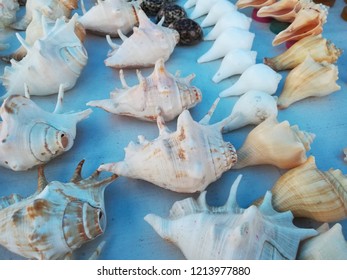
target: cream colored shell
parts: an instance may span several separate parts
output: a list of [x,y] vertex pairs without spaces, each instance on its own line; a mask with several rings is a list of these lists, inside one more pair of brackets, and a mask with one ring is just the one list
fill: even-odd
[[0,30],[7,27],[16,20],[16,14],[19,8],[19,4],[18,4],[17,0],[0,0]]

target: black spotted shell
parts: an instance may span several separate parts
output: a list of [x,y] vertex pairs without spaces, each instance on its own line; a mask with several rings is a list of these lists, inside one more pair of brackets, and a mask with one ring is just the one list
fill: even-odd
[[195,21],[191,19],[187,18],[182,18],[175,21],[168,26],[173,29],[177,30],[180,36],[180,40],[179,43],[185,45],[193,45],[198,43],[202,40],[203,36],[203,31],[200,25]]
[[156,16],[159,11],[166,2],[169,2],[166,0],[144,0],[141,4],[140,6],[147,16]]
[[162,6],[162,7],[159,11],[156,16],[156,21],[159,22],[164,16],[164,19],[163,26],[167,27],[168,26],[176,20],[182,18],[186,18],[187,16],[187,14],[184,8],[176,4],[166,4]]

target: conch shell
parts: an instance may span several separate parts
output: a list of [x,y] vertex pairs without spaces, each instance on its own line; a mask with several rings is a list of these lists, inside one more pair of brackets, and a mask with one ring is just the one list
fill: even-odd
[[335,82],[338,78],[338,69],[336,65],[323,62],[322,63],[316,62],[308,55],[304,61],[288,73],[283,90],[278,99],[278,107],[281,109],[286,108],[293,103],[306,98],[314,96],[319,97],[328,95],[340,89],[340,86]]
[[287,70],[294,68],[303,62],[309,54],[316,62],[322,62],[335,63],[339,57],[342,53],[342,50],[338,48],[331,42],[324,38],[320,35],[313,35],[305,37],[298,41],[283,53],[271,58],[264,58],[264,63],[269,66],[276,71]]
[[[45,32],[44,28],[47,28],[48,25],[51,30],[54,26],[55,22],[46,17],[42,20],[43,15],[37,10],[33,10],[32,19],[25,32],[25,40],[26,46],[33,46],[36,41],[37,40],[45,36]],[[27,49],[22,44],[19,48],[9,55],[0,57],[2,60],[9,63],[12,58],[16,60],[16,61],[20,61],[27,53]],[[77,21],[75,21],[75,33],[82,43],[84,41],[86,34],[84,27]],[[65,21],[68,22],[69,20],[65,18]]]
[[230,87],[222,91],[219,95],[221,97],[236,96],[241,95],[250,90],[256,90],[266,92],[269,94],[273,94],[277,91],[278,85],[282,77],[280,74],[275,71],[265,64],[260,63],[252,65],[243,72],[238,80]]
[[264,6],[268,6],[276,2],[276,0],[239,0],[236,2],[236,6],[240,9],[246,8],[249,7],[258,8],[258,9]]
[[109,44],[113,50],[109,52],[108,57],[105,61],[106,66],[118,68],[136,68],[153,66],[158,59],[163,58],[165,62],[168,60],[176,45],[179,41],[179,33],[173,29],[161,26],[164,18],[156,25],[150,20],[141,9],[138,13],[139,27],[133,27],[133,33],[128,39],[123,33],[119,31],[119,35],[123,42],[120,46],[114,43],[112,43],[109,36],[107,36]]
[[259,124],[268,118],[276,118],[278,113],[277,104],[277,97],[272,96],[267,93],[259,91],[252,90],[247,92],[238,99],[233,108],[231,113],[232,119],[223,129],[223,133],[229,132],[231,131],[250,124],[255,125]]
[[319,230],[319,235],[315,236],[303,241],[299,248],[298,253],[297,259],[302,260],[347,260],[347,243],[342,232],[342,228],[341,224],[337,223],[330,229],[328,224],[324,224],[316,230]]
[[81,175],[81,171],[84,161],[80,161],[72,178],[69,183],[62,183],[58,181],[47,182],[44,173],[43,166],[38,167],[38,189],[34,194],[26,198],[20,198],[16,196],[17,199],[13,200],[13,195],[1,199],[0,211],[1,215],[0,224],[0,244],[11,251],[26,258],[33,259],[60,259],[69,258],[74,250],[101,235],[105,231],[106,225],[106,212],[104,202],[104,191],[107,185],[116,179],[116,175],[98,181],[99,172],[96,172],[86,179],[82,179]]
[[257,52],[255,51],[240,49],[233,49],[228,52],[222,60],[219,68],[215,74],[212,79],[216,84],[223,80],[234,75],[241,74],[245,71],[251,66],[255,64],[256,60]]
[[208,27],[216,24],[219,19],[220,18],[225,14],[238,10],[234,4],[227,0],[218,0],[220,1],[215,2],[209,11],[207,15],[201,23],[201,27]]
[[43,15],[55,21],[55,20],[64,16],[67,18],[70,18],[72,9],[78,9],[78,0],[27,0],[25,7],[25,15],[18,21],[12,24],[11,27],[18,30],[25,30],[31,21],[32,19],[33,11],[36,10],[40,11]]
[[263,121],[250,132],[241,148],[237,150],[238,160],[237,164],[232,168],[239,169],[248,166],[267,164],[273,165],[279,168],[286,169],[292,168],[298,166],[307,160],[306,153],[310,149],[310,145],[316,136],[314,134],[299,130],[298,126],[291,126],[287,120],[279,123],[275,117],[270,117]]
[[71,149],[73,145],[76,134],[76,129],[77,123],[88,117],[93,110],[90,109],[76,113],[61,114],[62,107],[63,91],[61,86],[59,93],[57,105],[53,113],[48,112],[43,110],[39,107],[28,97],[17,95],[13,95],[9,97],[4,101],[0,110],[0,114],[3,121],[0,124],[0,165],[13,170],[18,171],[30,169],[34,166],[45,163]]
[[301,8],[303,6],[300,4],[306,0],[282,0],[280,1],[274,2],[273,4],[264,6],[259,9],[257,13],[258,18],[259,17],[270,17],[282,22],[293,22],[296,16],[296,15]]
[[208,13],[212,7],[218,0],[197,0],[194,9],[190,15],[190,18],[193,19],[193,20],[205,15],[208,14]]
[[16,20],[16,14],[19,8],[19,5],[17,1],[15,0],[0,0],[0,29],[2,29],[8,26]]
[[237,189],[242,176],[240,174],[233,184],[226,204],[218,207],[209,206],[206,202],[206,192],[201,193],[197,200],[190,198],[175,202],[171,209],[169,218],[165,219],[153,214],[148,214],[144,218],[162,238],[173,243],[178,246],[186,258],[195,260],[200,259],[238,260],[261,259],[265,260],[274,259],[295,259],[300,241],[317,234],[314,229],[300,229],[293,225],[291,212],[279,213],[274,210],[271,204],[271,193],[267,192],[263,203],[258,207],[253,205],[246,209],[240,208],[237,203],[236,198]]
[[323,30],[323,26],[327,19],[328,10],[326,6],[322,5],[315,5],[313,6],[307,6],[300,9],[296,16],[294,20],[287,28],[276,35],[272,43],[273,46],[276,46],[285,42],[290,41],[297,41],[301,39],[310,35],[316,35],[321,34]]
[[169,121],[175,118],[184,110],[195,106],[202,98],[201,90],[189,84],[196,75],[192,74],[184,78],[176,77],[166,71],[163,59],[159,59],[156,63],[153,73],[145,79],[138,70],[139,85],[128,87],[125,81],[124,75],[122,69],[120,72],[120,80],[122,81],[123,89],[117,89],[110,94],[110,99],[90,101],[87,105],[101,108],[111,113],[130,116],[149,121],[156,121],[158,114],[158,108],[159,108],[165,121]]
[[125,159],[120,162],[101,165],[98,170],[103,171],[109,171],[119,175],[148,181],[156,185],[176,192],[191,193],[204,190],[209,184],[221,177],[222,173],[230,169],[237,162],[236,152],[232,144],[224,141],[221,132],[223,128],[229,121],[230,117],[225,119],[220,122],[213,125],[208,125],[211,116],[216,105],[215,103],[209,113],[198,123],[193,120],[188,110],[183,111],[179,116],[177,120],[177,130],[173,133],[166,127],[163,118],[159,115],[157,119],[157,124],[160,132],[159,137],[152,141],[148,141],[144,136],[139,136],[139,144],[131,142],[125,150]]
[[203,63],[211,61],[216,60],[225,56],[230,50],[235,49],[240,49],[251,50],[255,34],[246,30],[235,27],[229,27],[220,34],[215,41],[210,49],[197,60],[198,63]]
[[67,24],[63,18],[57,19],[53,28],[49,28],[43,16],[42,18],[43,28],[45,35],[40,39],[35,42],[33,46],[29,46],[17,32],[17,38],[27,50],[27,55],[19,62],[11,59],[11,67],[6,66],[2,77],[3,83],[8,92],[1,98],[3,99],[14,94],[19,94],[24,95],[24,84],[28,86],[31,95],[48,95],[57,93],[61,84],[63,84],[65,91],[73,88],[82,71],[88,60],[88,55],[82,43],[75,33],[75,27],[78,15],[76,13]]
[[347,177],[338,169],[331,169],[327,171],[322,171],[317,168],[314,157],[310,156],[304,163],[288,171],[279,178],[272,189],[273,197],[273,206],[278,211],[291,211],[295,217],[304,217],[313,219],[320,222],[335,222],[343,219],[347,217],[347,201],[346,197],[347,187]]
[[204,38],[204,40],[216,40],[221,33],[225,30],[230,27],[235,27],[247,30],[249,30],[252,19],[242,13],[237,11],[233,11],[222,16],[220,18],[212,29]]
[[86,29],[91,31],[97,34],[105,35],[109,35],[114,37],[118,37],[118,28],[124,35],[132,31],[133,27],[138,24],[137,13],[139,9],[141,1],[143,0],[128,2],[125,0],[106,0],[104,1],[98,1],[97,5],[93,6],[90,10],[86,11],[83,3],[82,6],[83,16],[80,17],[79,21]]

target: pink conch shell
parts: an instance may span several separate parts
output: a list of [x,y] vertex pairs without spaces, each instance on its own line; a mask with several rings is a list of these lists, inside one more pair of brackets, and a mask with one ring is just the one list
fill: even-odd
[[72,9],[77,9],[78,5],[78,0],[27,0],[25,8],[25,14],[19,21],[12,24],[11,27],[18,30],[25,30],[31,21],[32,19],[32,15],[34,10],[38,10],[45,16],[51,19],[51,20],[55,20],[64,16],[67,18],[70,18]]
[[165,68],[163,59],[159,59],[156,63],[153,73],[145,79],[138,70],[139,85],[128,87],[125,81],[123,71],[120,71],[120,77],[123,87],[122,89],[117,89],[111,93],[110,99],[90,101],[87,105],[101,108],[111,113],[130,116],[149,121],[157,121],[159,107],[165,121],[169,121],[175,118],[185,109],[189,109],[201,101],[202,97],[201,91],[197,88],[189,84],[196,75],[192,74],[184,78],[176,77],[169,73]]
[[87,63],[88,57],[87,53],[82,43],[75,33],[75,26],[78,16],[76,13],[67,24],[63,18],[57,19],[53,28],[49,28],[43,16],[42,19],[43,28],[45,36],[35,42],[33,46],[29,46],[17,32],[17,37],[21,43],[27,50],[27,55],[19,62],[11,59],[11,67],[6,66],[2,77],[3,83],[8,92],[1,98],[3,99],[14,94],[19,94],[24,95],[24,84],[28,86],[31,95],[50,95],[58,92],[61,84],[63,84],[66,91],[74,87],[84,67]]
[[272,43],[273,46],[275,46],[291,40],[297,41],[301,39],[310,35],[316,35],[321,34],[323,30],[323,26],[327,19],[328,9],[323,5],[316,5],[314,6],[308,6],[300,10],[297,14],[294,20],[287,28],[276,35]]
[[295,19],[296,15],[301,8],[302,7],[301,3],[304,1],[296,0],[280,0],[282,1],[274,2],[273,4],[261,7],[257,13],[258,18],[259,17],[271,17],[279,21],[284,22],[291,22]]
[[237,159],[235,150],[232,144],[224,141],[221,132],[224,126],[230,121],[230,117],[225,119],[220,122],[213,125],[208,125],[212,113],[217,103],[215,103],[209,113],[198,123],[193,120],[188,110],[183,111],[179,116],[177,120],[177,130],[173,133],[166,127],[163,119],[160,115],[157,119],[157,123],[160,133],[159,137],[152,141],[148,141],[144,136],[139,136],[139,144],[131,142],[125,150],[125,159],[121,162],[105,164],[99,167],[100,171],[109,171],[119,175],[148,181],[163,188],[178,192],[191,193],[204,190],[208,185],[218,179],[223,173],[231,168],[235,163]]
[[27,97],[17,95],[13,95],[9,97],[4,101],[0,110],[0,114],[3,121],[0,124],[0,165],[16,171],[29,169],[37,165],[45,163],[71,149],[73,145],[76,134],[76,129],[77,123],[88,117],[93,110],[90,109],[76,113],[60,114],[63,95],[62,87],[61,87],[56,108],[53,113],[48,112],[43,110]]
[[99,172],[96,172],[86,179],[82,179],[81,175],[81,171],[84,161],[80,161],[72,178],[69,183],[64,183],[57,181],[47,182],[43,172],[43,166],[38,167],[38,189],[34,194],[26,198],[21,198],[15,195],[4,197],[0,199],[0,244],[9,250],[21,256],[31,259],[60,259],[69,258],[75,249],[103,234],[106,227],[106,212],[104,202],[104,191],[107,185],[116,179],[116,175],[98,181]]
[[120,37],[123,41],[122,45],[118,45],[111,42],[108,35],[108,42],[113,50],[108,54],[108,58],[104,61],[106,66],[118,68],[137,68],[153,66],[158,59],[163,58],[165,62],[168,60],[179,40],[179,33],[175,30],[161,26],[163,22],[164,18],[156,25],[150,20],[142,10],[139,10],[138,15],[139,23],[139,27],[133,27],[133,33],[128,39],[123,33],[119,32]]
[[98,1],[97,4],[87,11],[86,12],[84,8],[84,4],[82,4],[83,16],[80,17],[79,22],[82,23],[85,28],[97,34],[105,35],[109,35],[114,37],[118,37],[118,29],[124,34],[128,33],[132,30],[134,26],[138,24],[137,14],[140,4],[143,0],[128,2],[125,0],[106,0],[104,1]]
[[239,0],[236,2],[236,6],[240,9],[247,8],[247,7],[260,8],[264,6],[267,6],[272,4],[276,2],[276,0]]
[[263,203],[258,207],[253,205],[246,209],[240,208],[236,200],[237,189],[242,176],[240,174],[233,184],[226,204],[218,207],[209,206],[206,201],[206,192],[201,193],[198,199],[190,198],[175,202],[171,209],[169,218],[162,218],[153,214],[148,214],[144,218],[162,238],[173,243],[178,246],[186,258],[196,260],[205,259],[232,260],[236,259],[240,260],[259,259],[267,260],[272,259],[295,259],[300,241],[317,234],[314,229],[304,229],[298,228],[292,224],[293,217],[290,211],[283,213],[276,212],[273,208],[271,202],[271,192],[267,192]]

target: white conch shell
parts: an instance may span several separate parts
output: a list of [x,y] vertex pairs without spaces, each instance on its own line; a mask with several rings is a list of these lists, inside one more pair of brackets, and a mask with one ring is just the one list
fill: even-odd
[[17,37],[21,43],[27,50],[27,54],[20,62],[16,62],[13,58],[11,61],[12,67],[6,66],[2,77],[3,83],[7,90],[7,93],[2,98],[15,94],[19,94],[24,95],[24,83],[28,86],[31,95],[48,95],[57,93],[61,83],[66,91],[73,88],[82,71],[88,60],[88,55],[82,43],[75,33],[75,25],[78,16],[76,13],[67,24],[63,18],[57,19],[53,28],[49,30],[44,17],[42,17],[45,36],[35,42],[33,46],[29,46],[17,32]]
[[338,48],[331,42],[324,38],[320,35],[313,35],[305,37],[298,41],[289,48],[283,53],[271,58],[264,58],[264,63],[268,65],[276,71],[286,70],[294,68],[304,61],[309,54],[315,61],[320,62],[324,61],[330,63],[335,63],[339,57],[342,53],[342,50]]
[[222,16],[220,18],[212,29],[204,38],[204,40],[213,40],[217,39],[220,34],[225,30],[230,27],[235,27],[247,30],[249,30],[252,19],[242,13],[237,11],[233,11]]
[[[40,11],[34,10],[32,14],[32,19],[27,28],[25,32],[25,40],[26,46],[31,46],[39,39],[45,36],[45,32],[48,33],[43,29],[53,29],[55,22],[50,19],[43,16]],[[12,58],[18,61],[22,59],[27,53],[27,49],[22,44],[19,48],[9,55],[0,57],[3,61],[9,62]],[[79,22],[75,21],[75,32],[78,38],[83,42],[86,36],[86,32],[83,26]],[[69,21],[66,17],[65,20],[67,22]],[[44,17],[44,19],[41,18]]]
[[196,5],[196,4],[198,0],[187,0],[185,4],[182,6],[186,9],[187,9],[191,8]]
[[133,27],[138,24],[137,16],[137,12],[140,4],[143,0],[128,2],[125,0],[106,0],[104,1],[98,1],[97,4],[87,11],[83,7],[84,15],[80,17],[79,22],[83,24],[86,29],[98,34],[104,35],[108,35],[118,37],[118,28],[124,35],[132,31]]
[[264,6],[260,8],[256,15],[259,17],[271,17],[279,21],[284,22],[291,22],[295,19],[296,15],[301,8],[302,7],[301,3],[305,1],[302,0],[283,0],[275,2],[273,4]]
[[53,113],[45,111],[39,107],[27,97],[17,95],[13,95],[5,99],[0,110],[2,121],[0,124],[0,165],[13,170],[18,171],[30,169],[34,166],[45,163],[71,149],[73,145],[76,134],[76,129],[77,123],[88,117],[93,110],[90,109],[75,113],[64,114],[60,113],[62,104],[63,94],[62,86],[58,96],[57,106]]
[[296,16],[294,20],[287,28],[276,35],[272,43],[273,46],[276,46],[280,44],[291,40],[296,41],[301,39],[310,35],[316,35],[321,34],[323,30],[323,26],[327,19],[328,10],[325,5],[315,5],[312,7],[308,6],[300,9]]
[[104,61],[106,66],[118,68],[136,68],[153,66],[158,59],[163,58],[165,62],[168,60],[175,47],[179,40],[179,34],[176,30],[161,26],[163,22],[164,18],[156,25],[150,20],[142,10],[139,10],[138,15],[139,23],[139,27],[133,27],[133,33],[128,39],[123,33],[119,32],[120,37],[123,41],[122,45],[117,45],[111,42],[108,35],[108,42],[113,50],[108,54],[108,58]]
[[67,18],[70,18],[72,9],[77,9],[78,5],[78,0],[27,0],[25,8],[25,14],[19,21],[12,24],[11,27],[20,30],[25,30],[31,21],[32,19],[32,15],[34,10],[38,10],[45,16],[51,19],[51,20],[55,20],[64,16]]
[[216,24],[219,19],[220,18],[225,14],[237,10],[236,6],[234,4],[227,0],[220,0],[216,2],[215,2],[211,8],[207,15],[201,23],[200,25],[202,28],[211,26]]
[[304,163],[288,171],[281,176],[272,188],[274,208],[278,211],[291,211],[295,217],[306,217],[321,222],[335,222],[347,218],[347,177],[338,169],[330,169],[327,171],[322,171],[317,168],[314,157],[310,156]]
[[238,99],[233,108],[231,113],[232,119],[223,129],[223,133],[229,132],[231,131],[250,124],[257,125],[263,121],[268,118],[276,118],[278,113],[277,104],[277,97],[274,97],[266,93],[259,91],[252,90],[247,92]]
[[208,14],[208,13],[212,7],[218,0],[197,0],[196,4],[194,8],[194,9],[190,15],[190,18],[194,20],[204,15]]
[[276,0],[239,0],[236,2],[236,6],[240,9],[246,8],[249,7],[258,8],[258,9],[264,6],[267,6],[272,4],[276,2]]
[[317,234],[314,229],[300,229],[292,224],[293,217],[291,212],[279,213],[274,210],[271,204],[271,193],[267,192],[263,203],[258,207],[253,205],[246,209],[240,208],[236,200],[237,189],[242,176],[240,174],[233,184],[226,204],[218,207],[208,206],[206,200],[206,192],[201,193],[197,200],[190,198],[175,202],[171,209],[169,218],[165,219],[153,214],[148,214],[144,218],[162,238],[173,243],[178,246],[186,258],[195,260],[200,259],[239,260],[260,259],[295,259],[300,241]]
[[237,164],[232,168],[238,169],[249,166],[268,164],[284,169],[293,168],[303,163],[307,160],[306,153],[310,149],[310,145],[313,141],[316,135],[304,131],[300,131],[297,125],[291,127],[288,121],[284,121],[279,124],[275,117],[270,117],[265,120],[255,127],[248,135],[241,148],[237,150],[238,160]]
[[16,20],[16,14],[19,8],[19,4],[18,4],[17,0],[0,0],[0,29],[2,29],[8,26]]
[[26,258],[33,259],[62,259],[71,257],[73,251],[102,234],[105,230],[106,226],[106,211],[104,201],[104,192],[106,187],[118,177],[115,175],[98,181],[99,172],[95,172],[88,178],[82,180],[81,173],[82,166],[84,161],[80,161],[72,178],[69,183],[64,183],[57,181],[47,182],[43,170],[43,166],[38,167],[38,189],[34,194],[26,198],[21,198],[15,195],[1,198],[0,211],[0,244],[11,251]]
[[207,62],[221,58],[225,56],[230,50],[235,49],[240,49],[251,50],[255,34],[246,30],[234,27],[229,27],[221,33],[215,41],[210,49],[197,60],[198,63],[202,63]]
[[279,83],[282,78],[281,74],[278,73],[268,66],[264,64],[260,63],[252,65],[243,72],[238,80],[230,87],[222,91],[219,95],[221,97],[236,96],[241,95],[250,90],[257,90],[265,92],[269,94],[273,94],[276,92]]
[[[298,251],[298,255],[297,259],[302,260],[347,260],[347,243],[342,232],[342,228],[341,224],[337,223],[330,229],[328,224],[324,224],[316,230],[319,231],[319,235],[315,236],[303,241],[300,246]],[[324,228],[327,227],[327,230]]]
[[90,101],[87,105],[102,108],[107,111],[115,114],[126,115],[149,121],[157,121],[159,107],[165,121],[170,121],[179,115],[183,110],[191,108],[201,101],[202,97],[201,91],[197,88],[189,84],[196,75],[192,74],[184,78],[176,77],[166,71],[163,59],[159,59],[156,63],[153,73],[145,79],[138,70],[139,85],[128,87],[125,81],[123,71],[120,71],[120,79],[123,84],[123,89],[117,89],[111,93],[110,99]]
[[225,79],[234,75],[241,74],[251,66],[255,64],[256,60],[257,52],[255,51],[240,49],[233,49],[228,52],[222,60],[219,68],[215,74],[212,79],[216,84],[224,79]]
[[159,115],[157,122],[160,133],[159,137],[152,141],[149,141],[140,135],[138,144],[131,142],[125,150],[125,159],[120,162],[101,165],[98,170],[103,171],[109,171],[119,175],[148,181],[163,188],[178,192],[191,193],[204,190],[208,185],[218,179],[223,173],[231,168],[237,160],[235,149],[232,144],[223,140],[221,131],[225,125],[229,122],[230,117],[225,119],[218,123],[212,125],[208,125],[209,120],[217,103],[215,103],[207,116],[198,123],[193,120],[188,110],[183,111],[179,116],[177,120],[177,130],[173,133],[166,127],[163,118]]
[[320,63],[315,61],[308,55],[304,61],[288,73],[283,89],[283,90],[278,99],[278,107],[281,109],[286,108],[293,103],[308,97],[320,97],[328,95],[340,89],[340,86],[336,82],[338,78],[338,69],[336,65],[324,62]]

